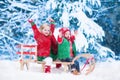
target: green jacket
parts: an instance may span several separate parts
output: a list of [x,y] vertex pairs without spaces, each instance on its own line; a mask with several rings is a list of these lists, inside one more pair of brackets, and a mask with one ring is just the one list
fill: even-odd
[[[58,44],[58,53],[57,58],[60,59],[64,59],[72,57],[70,55],[70,45],[69,41],[65,38],[64,38],[62,43],[60,44]],[[76,47],[74,41],[72,44],[72,48],[74,56],[76,56]]]

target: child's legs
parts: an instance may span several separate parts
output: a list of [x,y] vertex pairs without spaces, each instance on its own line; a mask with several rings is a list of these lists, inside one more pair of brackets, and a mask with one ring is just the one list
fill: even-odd
[[[78,61],[75,61],[74,64],[71,65],[71,70],[74,69],[75,69],[79,72],[80,72],[80,68],[79,63]],[[63,59],[60,61],[67,62],[72,62],[72,58],[65,58],[67,59]]]
[[75,69],[79,72],[80,72],[80,68],[79,63],[78,61],[75,61],[74,64],[71,65],[71,69]]
[[78,61],[75,61],[74,63],[78,72],[80,72],[80,66]]
[[54,60],[50,57],[45,57],[47,58],[44,58],[43,62],[44,60],[46,64],[44,65],[48,65],[51,66],[53,61]]
[[50,73],[51,71],[51,67],[53,60],[51,57],[47,57],[42,61],[45,61],[45,73]]
[[53,61],[51,57],[42,57],[38,56],[37,59],[39,61],[44,61],[45,63],[43,66],[43,71],[46,73],[50,73],[51,71],[51,67],[52,61]]
[[[65,59],[61,59],[62,62],[72,62],[72,58],[67,58]],[[71,70],[72,69],[71,65],[68,65],[68,69]]]

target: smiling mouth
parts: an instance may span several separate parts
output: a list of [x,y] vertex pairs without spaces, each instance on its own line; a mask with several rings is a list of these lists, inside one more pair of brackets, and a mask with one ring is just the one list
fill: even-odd
[[48,33],[45,33],[45,35],[48,35]]

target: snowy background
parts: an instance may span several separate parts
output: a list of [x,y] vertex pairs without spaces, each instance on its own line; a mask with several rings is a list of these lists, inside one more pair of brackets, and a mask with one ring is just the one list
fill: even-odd
[[[20,57],[15,52],[19,50],[16,46],[16,45],[21,44],[36,44],[34,39],[33,37],[33,33],[30,25],[27,20],[29,19],[33,19],[37,25],[39,27],[42,23],[47,22],[48,22],[48,18],[52,17],[56,22],[56,25],[55,36],[57,36],[57,32],[58,28],[63,27],[69,27],[73,33],[74,30],[78,30],[78,34],[76,38],[76,44],[78,53],[87,52],[89,52],[93,54],[98,64],[95,71],[91,74],[90,78],[91,80],[96,80],[96,76],[95,79],[93,77],[93,76],[100,75],[99,80],[111,80],[109,79],[119,80],[118,75],[119,68],[118,68],[120,65],[118,60],[120,60],[120,0],[0,0],[0,61],[0,71],[6,74],[0,77],[1,80],[4,80],[5,76],[9,78],[12,75],[11,80],[15,77],[16,78],[13,73],[16,73],[16,75],[22,74],[26,74],[27,72],[19,73],[17,63],[15,63],[10,61],[14,61]],[[107,73],[111,73],[110,75],[106,73],[107,72],[102,73],[106,68],[109,72]],[[4,64],[4,59],[9,61],[5,61],[6,64]],[[114,75],[115,74],[112,79],[112,71]],[[28,73],[28,74],[32,75],[34,73]],[[104,78],[102,77],[107,76],[107,78],[102,79]],[[85,80],[89,80],[89,77],[85,79]],[[9,72],[10,76],[6,75]],[[84,77],[78,76],[82,78],[80,78],[81,80]],[[41,74],[40,72],[36,75]],[[101,67],[102,64],[105,65]],[[14,67],[12,64],[14,63]],[[5,69],[8,68],[8,70]],[[39,79],[38,77],[37,80]],[[26,79],[29,80],[31,79]]]

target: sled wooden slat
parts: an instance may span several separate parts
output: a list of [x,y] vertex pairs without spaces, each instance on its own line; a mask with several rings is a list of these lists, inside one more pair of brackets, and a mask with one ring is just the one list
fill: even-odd
[[[16,47],[21,49],[19,50],[21,51],[15,53],[20,55],[20,61],[19,59],[20,63],[20,69],[23,70],[25,64],[28,70],[29,68],[29,62],[36,62],[37,58],[36,60],[37,56],[37,45],[25,45],[21,44]],[[25,55],[29,55],[29,58],[25,59],[24,57]],[[24,51],[27,49],[29,49],[29,51]],[[35,58],[31,58],[34,56],[35,56]]]
[[55,64],[63,64],[70,65],[72,63],[70,62],[65,62],[57,61],[52,62]]
[[[26,54],[31,55],[35,55],[35,52],[23,52],[23,54],[28,55]],[[17,54],[21,54],[21,52],[16,52]]]

